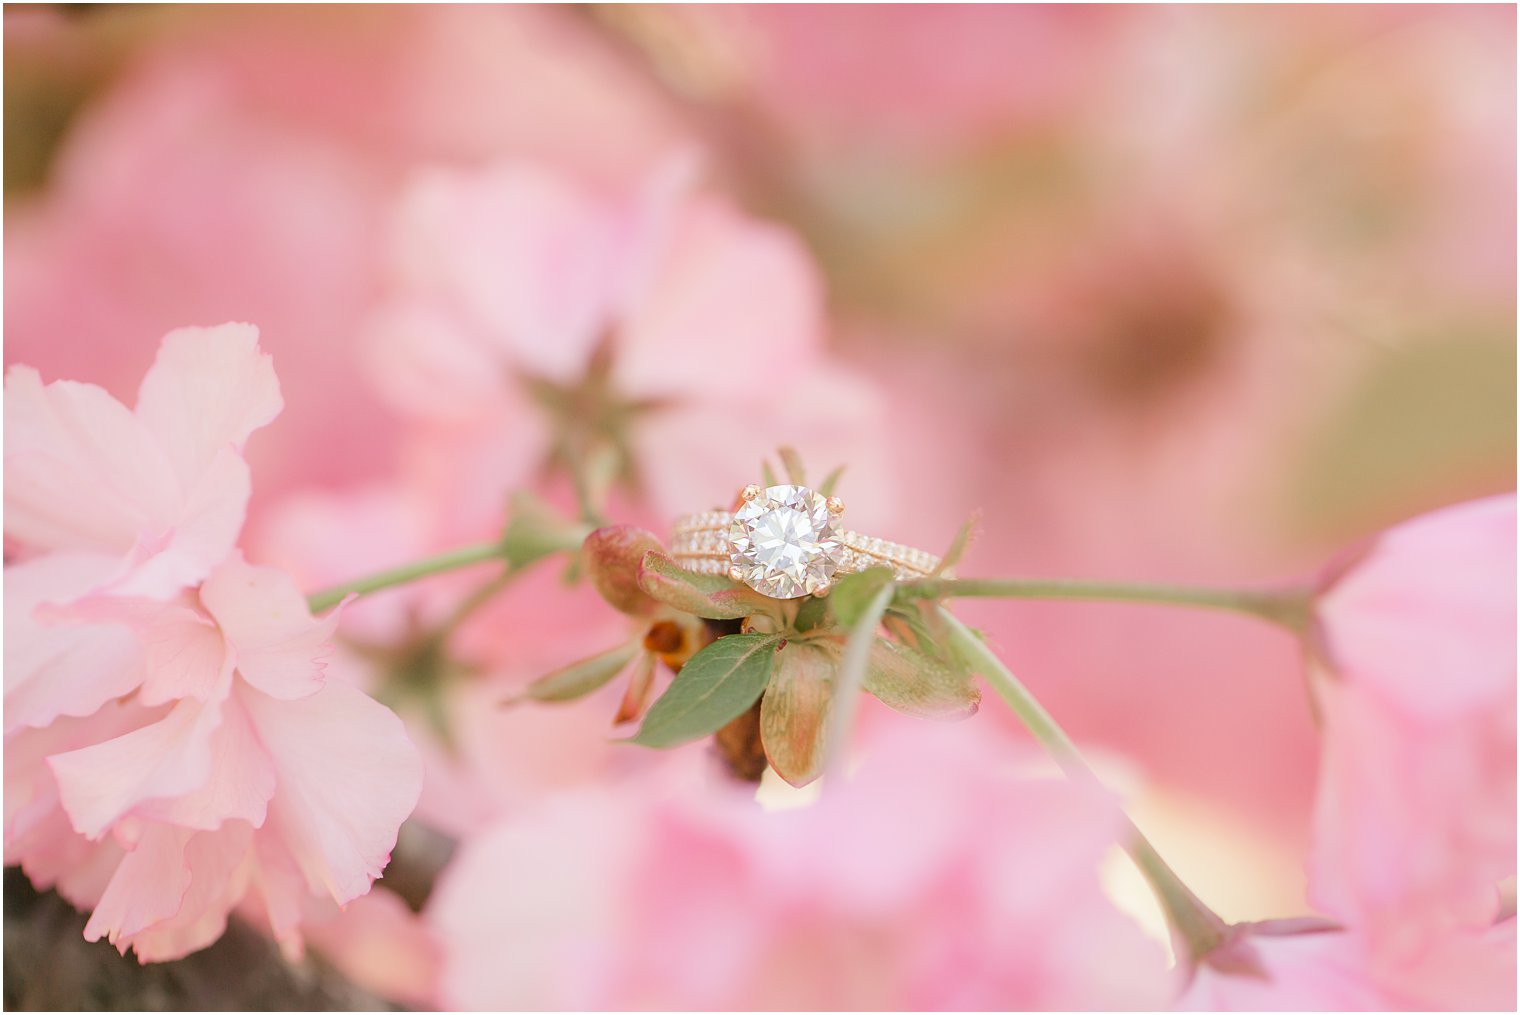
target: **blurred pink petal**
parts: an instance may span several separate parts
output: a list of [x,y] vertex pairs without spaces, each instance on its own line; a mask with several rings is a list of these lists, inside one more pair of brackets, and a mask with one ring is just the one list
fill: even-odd
[[[369,366],[380,391],[413,416],[412,461],[436,460],[456,505],[482,505],[472,516],[480,527],[488,509],[498,518],[506,491],[534,481],[570,402],[548,411],[534,381],[566,386],[595,453],[612,450],[632,459],[617,464],[649,480],[640,490],[663,515],[691,509],[693,489],[705,504],[753,478],[758,458],[790,438],[821,473],[848,459],[866,489],[882,478],[871,451],[884,411],[872,384],[827,357],[823,344],[821,290],[812,260],[798,238],[693,188],[693,156],[678,149],[639,186],[599,192],[543,166],[512,162],[480,169],[437,171],[417,178],[401,200],[392,231],[391,285],[370,324]],[[610,358],[610,379],[599,375],[593,352],[604,349]],[[741,479],[724,480],[710,471],[715,460]]]
[[535,375],[567,382],[577,378],[609,314],[619,250],[618,221],[595,200],[549,171],[526,166],[503,165],[482,171],[432,171],[418,178],[402,200],[392,246],[396,275],[406,293],[431,299],[463,316],[466,325],[513,364]]
[[426,1009],[435,1007],[434,995],[441,956],[438,944],[420,916],[412,911],[397,894],[380,886],[345,906],[332,920],[311,924],[306,930],[310,943],[354,984],[379,996],[413,1008]]
[[628,392],[642,397],[719,398],[728,394],[759,402],[757,389],[772,377],[804,375],[822,357],[822,289],[809,254],[798,237],[786,229],[754,220],[722,201],[691,196],[666,212],[668,237],[659,234],[661,223],[655,222],[644,238],[649,276],[632,296],[618,335],[617,376]]
[[1390,963],[1410,960],[1443,935],[1489,925],[1499,908],[1498,881],[1515,873],[1516,813],[1515,497],[1506,495],[1438,511],[1390,530],[1332,581],[1319,602],[1326,664],[1315,689],[1323,719],[1325,744],[1310,871],[1311,897],[1321,909],[1367,932]]
[[[1001,742],[980,736],[953,738],[915,731],[876,742],[855,781],[825,788],[823,800],[805,809],[766,813],[732,785],[703,785],[672,770],[576,793],[513,816],[468,842],[435,891],[426,915],[446,947],[442,998],[462,1007],[889,1008],[1159,1007],[1168,1003],[1172,984],[1161,949],[1105,900],[1096,873],[1120,826],[1114,805],[1064,782],[1011,778]],[[1105,975],[1092,976],[1094,956],[1101,956]]]
[[1176,1007],[1187,1011],[1509,1010],[1515,1005],[1515,932],[1513,919],[1491,928],[1450,938],[1422,959],[1391,968],[1377,962],[1366,939],[1354,932],[1326,930],[1303,933],[1249,933],[1243,940],[1260,971],[1225,972],[1208,965],[1199,968]]

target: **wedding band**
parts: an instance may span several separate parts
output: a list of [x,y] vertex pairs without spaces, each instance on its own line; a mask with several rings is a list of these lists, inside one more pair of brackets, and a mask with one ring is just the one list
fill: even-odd
[[890,567],[898,581],[930,577],[940,565],[940,558],[923,550],[871,537],[838,526],[845,507],[842,501],[801,486],[783,485],[764,488],[752,485],[744,488],[737,511],[710,511],[684,516],[676,522],[672,543],[672,556],[684,568],[695,573],[729,576],[772,598],[786,599],[825,594],[838,576],[881,566]]

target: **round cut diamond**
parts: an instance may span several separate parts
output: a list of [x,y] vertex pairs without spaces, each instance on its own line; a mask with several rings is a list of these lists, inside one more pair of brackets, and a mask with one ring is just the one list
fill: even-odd
[[782,485],[767,488],[744,504],[734,516],[729,532],[730,560],[740,580],[757,591],[774,598],[789,599],[816,593],[828,587],[838,567],[843,547],[824,496],[802,486]]

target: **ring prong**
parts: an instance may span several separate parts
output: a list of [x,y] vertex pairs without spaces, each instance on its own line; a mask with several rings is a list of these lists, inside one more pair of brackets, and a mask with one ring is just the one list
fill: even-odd
[[832,583],[823,586],[815,591],[813,595],[818,598],[824,598],[828,596],[832,590],[833,586]]
[[827,509],[830,514],[836,517],[842,515],[845,509],[845,503],[839,496],[832,496],[827,499],[826,504]]
[[741,499],[747,502],[757,499],[763,492],[762,488],[755,484],[749,484],[744,487],[740,493]]
[[731,565],[727,573],[730,579],[736,582],[742,581],[742,569],[737,565]]

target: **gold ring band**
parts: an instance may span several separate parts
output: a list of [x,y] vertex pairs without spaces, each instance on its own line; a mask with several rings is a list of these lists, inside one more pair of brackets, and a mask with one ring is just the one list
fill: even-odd
[[[676,521],[672,542],[672,556],[686,569],[696,573],[725,574],[729,571],[731,556],[729,533],[735,513],[724,511],[707,511],[684,516]],[[883,565],[891,566],[898,580],[912,580],[930,576],[940,565],[938,556],[910,546],[866,536],[848,529],[840,529],[837,536],[842,544],[837,574],[852,573]]]

